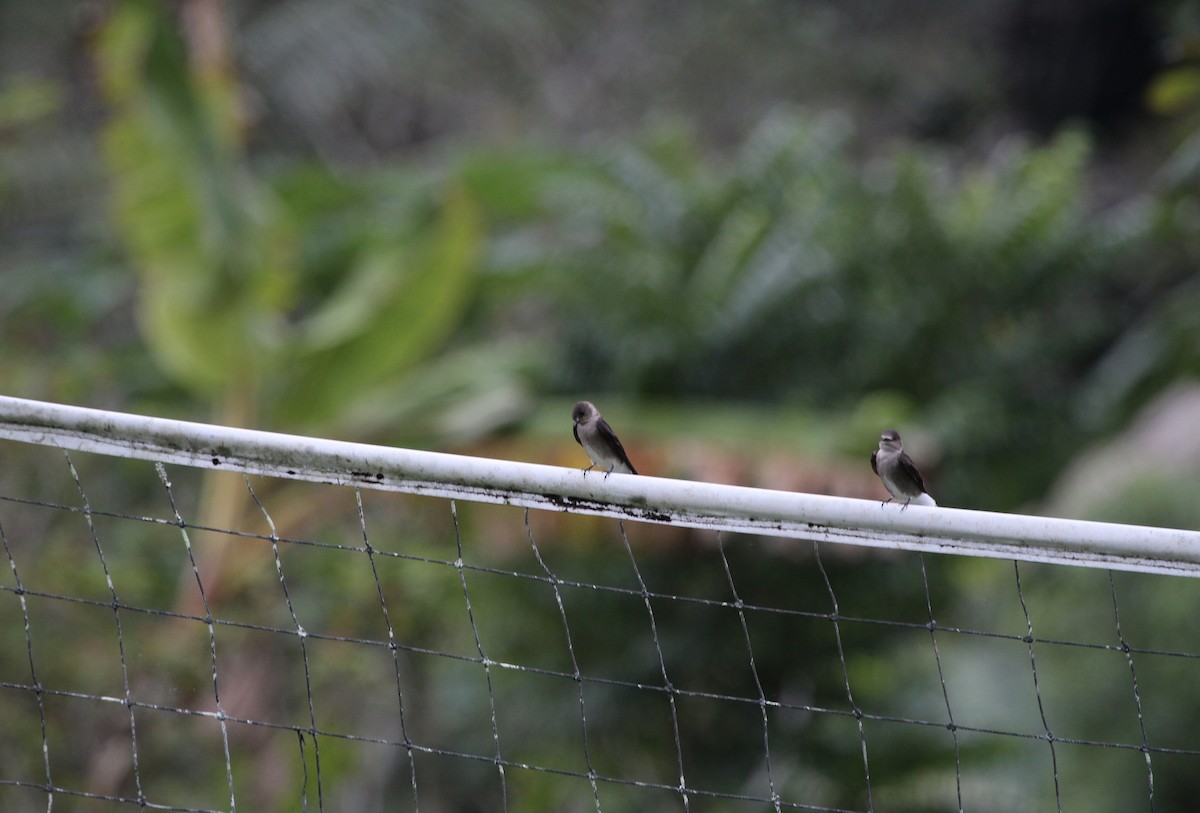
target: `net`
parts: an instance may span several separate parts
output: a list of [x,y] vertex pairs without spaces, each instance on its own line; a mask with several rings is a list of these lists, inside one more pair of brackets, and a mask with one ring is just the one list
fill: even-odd
[[[769,517],[738,489],[484,461],[451,476],[418,453],[173,423],[117,431],[119,422],[150,420],[81,411],[87,426],[10,417],[3,431],[31,443],[0,445],[0,536],[9,573],[0,584],[0,810],[686,810],[1183,810],[1196,791],[1200,742],[1188,722],[1200,703],[1200,651],[1189,621],[1200,599],[1197,580],[1151,572],[1158,529],[1128,529],[1141,542],[1126,560],[1084,533],[1060,559],[1078,565],[1089,551],[1107,557],[1089,569],[1045,563],[1050,545],[1021,560],[1000,558],[1019,543],[1001,536],[984,556],[931,554],[928,539],[955,537],[943,526],[909,545],[911,534],[971,512],[870,507],[898,530],[815,523],[805,533],[732,530],[743,522],[774,528],[793,522],[785,511]],[[658,487],[728,491],[704,513],[696,496],[647,498]],[[1189,572],[1178,555],[1160,562],[1166,573]],[[969,553],[987,541],[972,537],[955,551]],[[727,505],[739,501],[752,507],[739,517]]]

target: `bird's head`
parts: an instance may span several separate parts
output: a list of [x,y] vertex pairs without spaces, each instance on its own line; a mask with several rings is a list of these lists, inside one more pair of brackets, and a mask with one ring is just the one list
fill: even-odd
[[572,413],[573,424],[577,425],[591,420],[594,415],[598,414],[593,404],[587,401],[581,401],[575,404]]

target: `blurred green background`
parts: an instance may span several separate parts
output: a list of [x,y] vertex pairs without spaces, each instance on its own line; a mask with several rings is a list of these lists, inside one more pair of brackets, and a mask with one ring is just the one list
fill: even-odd
[[[866,461],[883,427],[898,427],[941,505],[1200,528],[1200,2],[1193,0],[981,0],[972,3],[791,0],[585,3],[574,0],[5,1],[0,17],[0,393],[240,426],[567,465],[586,462],[569,434],[569,406],[581,396],[598,402],[644,473],[860,497],[884,496]],[[922,580],[895,574],[928,566],[933,607],[1021,637],[1011,565],[828,552],[823,563],[843,602],[879,619],[928,615]],[[1190,628],[1200,597],[1190,581],[1029,569],[1039,610],[1061,640],[1115,640],[1113,590],[1164,650],[1200,652]],[[864,809],[857,734],[828,721],[792,720],[775,740],[805,803]],[[811,634],[766,618],[751,627],[768,697],[846,698],[827,623]],[[905,776],[880,810],[957,810],[953,740],[926,745],[920,733],[879,734],[871,758]],[[631,540],[657,590],[684,596],[727,584],[709,538],[639,527]],[[56,594],[88,589],[64,579],[62,560],[95,555],[76,518],[17,519],[0,512],[18,564]],[[799,582],[831,610],[812,552],[738,539],[729,557],[762,606],[791,606]],[[1025,810],[1054,803],[1041,743],[1032,780],[1023,751],[962,744],[988,810]],[[124,529],[115,578],[146,587],[148,606],[190,607],[177,537]],[[1144,761],[1094,749],[1061,766],[1083,810],[1141,810],[1147,797]],[[297,555],[290,579],[334,578],[343,595],[315,599],[306,626],[345,636],[380,603],[363,565]],[[877,687],[880,707],[937,719],[929,697],[881,676],[918,657],[877,624],[854,636],[848,680]],[[222,537],[197,534],[221,614],[253,613],[275,566]],[[298,537],[357,544],[354,500],[264,483],[264,499]],[[559,567],[601,583],[626,584],[630,563],[609,525],[549,523]],[[263,532],[261,515],[239,478],[177,476],[188,516],[205,526]],[[378,810],[407,769],[402,753],[374,762],[348,756],[321,766],[333,808]],[[733,787],[762,771],[757,740],[735,755],[722,746],[762,722],[717,714],[686,748],[696,775],[726,776]],[[1165,660],[1149,743],[1200,750],[1192,729],[1200,705],[1186,659]],[[520,519],[464,508],[463,540],[482,564],[537,573]],[[81,479],[128,513],[162,514],[166,504],[152,469],[82,460]],[[51,456],[5,444],[2,494],[78,502],[67,472]],[[560,633],[553,603],[523,596],[519,580],[486,594],[506,614],[491,634],[534,657],[533,629]],[[290,777],[255,789],[255,810],[295,809],[295,754],[250,741],[235,746],[235,771]],[[445,504],[373,508],[411,536],[404,544],[443,563],[456,559]],[[496,810],[494,772],[450,764],[425,810]],[[105,768],[86,742],[63,746],[56,783],[132,795],[128,768]],[[437,642],[442,616],[462,614],[462,590],[411,586],[397,568],[395,590],[422,592],[407,629],[411,641]],[[1199,790],[1193,757],[1155,762],[1155,809],[1184,809]],[[0,736],[0,761],[38,779],[36,719]],[[1065,691],[1058,712],[1099,740],[1131,741],[1127,730]],[[590,793],[568,802],[546,782],[508,794],[509,809],[594,809]],[[630,764],[670,763],[673,744],[660,730],[621,732]],[[988,653],[963,644],[961,702],[986,705]],[[741,634],[680,619],[672,648],[696,654]],[[247,686],[271,680],[271,645],[229,643]],[[204,684],[207,662],[165,656],[146,685]],[[595,671],[623,664],[650,683],[656,672],[614,641],[591,642]],[[487,697],[414,661],[412,679],[470,707]],[[26,663],[18,603],[3,597],[3,661]],[[602,607],[576,609],[644,637],[644,606]],[[41,681],[71,672],[75,641],[47,651]],[[440,719],[427,736],[452,742],[481,735],[461,720]],[[79,622],[79,636],[112,637],[104,616]],[[1074,662],[1061,680],[1086,682],[1089,668]],[[680,668],[703,673],[704,658],[680,656]],[[543,732],[542,751],[565,747]],[[614,696],[610,713],[633,717]]]

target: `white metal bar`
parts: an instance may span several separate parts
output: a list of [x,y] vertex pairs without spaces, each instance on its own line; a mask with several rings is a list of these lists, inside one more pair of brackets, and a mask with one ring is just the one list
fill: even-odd
[[630,475],[610,475],[553,466],[379,446],[163,419],[0,396],[0,438],[87,452],[317,482],[596,515],[663,524],[878,547],[1194,576],[1200,576],[1200,532],[937,507],[882,505],[875,501]]

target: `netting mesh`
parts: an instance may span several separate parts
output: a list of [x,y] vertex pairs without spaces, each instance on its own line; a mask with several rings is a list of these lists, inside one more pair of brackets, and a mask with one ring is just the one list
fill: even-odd
[[239,475],[5,444],[5,459],[23,474],[0,482],[0,538],[10,568],[0,585],[0,809],[116,810],[687,810],[1082,810],[1177,809],[1198,790],[1200,738],[1184,721],[1200,709],[1200,654],[1189,621],[1200,598],[1197,580],[754,537]]

